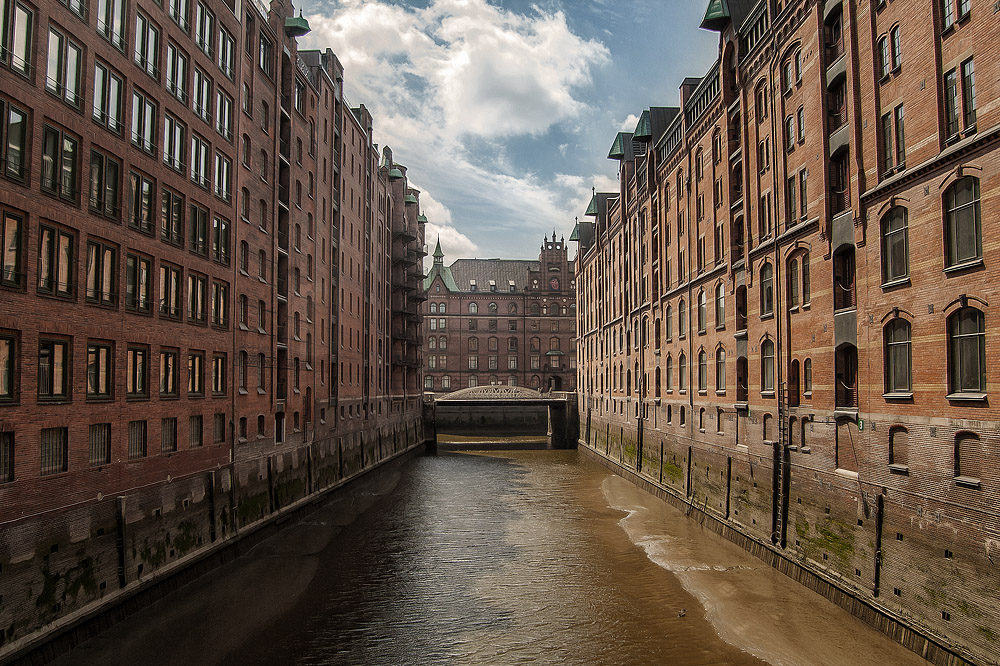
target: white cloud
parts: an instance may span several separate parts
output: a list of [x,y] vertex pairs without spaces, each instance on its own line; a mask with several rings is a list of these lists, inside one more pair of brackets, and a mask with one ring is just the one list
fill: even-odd
[[[494,248],[489,241],[491,255],[516,256],[535,247],[542,234],[571,225],[573,204],[565,188],[518,168],[509,160],[506,141],[512,137],[541,135],[559,123],[569,124],[593,110],[584,103],[581,91],[590,85],[591,70],[608,62],[610,53],[602,43],[582,39],[570,30],[564,14],[533,7],[530,15],[518,14],[483,0],[432,0],[426,8],[404,7],[381,0],[342,0],[313,14],[305,7],[313,32],[302,42],[305,48],[332,48],[345,67],[346,91],[352,104],[365,103],[375,118],[376,142],[393,147],[395,158],[406,165],[410,175],[435,193],[421,197],[423,211],[432,222],[454,232],[454,257],[479,249],[475,241],[505,236],[508,245]],[[524,249],[513,243],[532,236]]]
[[465,235],[450,226],[436,224],[429,221],[425,226],[425,241],[428,247],[429,254],[425,261],[425,266],[429,266],[432,261],[431,255],[439,238],[445,257],[445,263],[449,264],[456,259],[474,257],[479,253],[479,246]]
[[639,121],[639,117],[634,114],[629,114],[627,118],[623,121],[617,124],[618,131],[632,132],[635,128]]

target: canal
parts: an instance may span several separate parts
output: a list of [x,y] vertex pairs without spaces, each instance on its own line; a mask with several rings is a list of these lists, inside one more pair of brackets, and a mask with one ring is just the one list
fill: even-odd
[[248,555],[190,583],[54,662],[59,666],[103,665],[460,666],[532,664],[595,666],[755,664],[846,665],[918,665],[928,663],[689,520],[683,514],[604,470],[576,451],[444,452],[410,461],[361,482],[253,549]]

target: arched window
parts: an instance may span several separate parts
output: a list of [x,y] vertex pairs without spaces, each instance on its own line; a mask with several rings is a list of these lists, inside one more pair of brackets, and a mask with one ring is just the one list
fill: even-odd
[[726,352],[721,346],[716,349],[716,392],[724,392],[726,389]]
[[736,331],[745,331],[747,328],[747,311],[748,307],[747,286],[740,286],[736,288]]
[[681,299],[678,306],[678,334],[682,337],[686,335],[687,329],[687,323],[686,306],[685,301]]
[[442,302],[443,303],[439,303],[438,310],[439,314],[445,314],[446,312],[446,303]]
[[488,307],[490,312],[493,313],[497,312],[498,307],[496,302],[491,302]]
[[655,370],[654,377],[655,397],[657,398],[661,397],[661,369],[658,365]]
[[905,468],[908,464],[908,431],[905,427],[897,426],[889,429],[888,453],[889,465],[892,466]]
[[477,314],[478,312],[478,304],[473,302],[474,303],[469,303],[468,308],[470,314]]
[[431,335],[428,339],[428,349],[432,350],[436,350],[437,346],[437,338]]
[[697,323],[699,332],[705,332],[707,325],[707,297],[703,289],[699,291],[698,298],[698,306]]
[[725,286],[723,282],[719,282],[716,286],[715,291],[715,310],[716,328],[722,328],[725,324]]
[[775,374],[774,375],[775,350],[773,341],[766,339],[761,344],[761,392],[773,392],[774,388]]
[[787,279],[788,297],[788,304],[789,308],[796,308],[799,304],[799,271],[797,258],[790,259]]
[[773,290],[773,270],[770,263],[764,263],[760,270],[760,313],[761,317],[773,314],[774,299]]
[[437,308],[437,304],[435,303],[431,303],[430,306],[430,313],[435,314],[436,314],[438,310]]
[[667,342],[672,341],[673,333],[673,309],[671,305],[668,305],[666,309],[665,318],[666,329],[665,332],[665,338]]
[[698,355],[698,387],[699,391],[707,391],[707,353],[703,350],[701,350]]
[[907,211],[904,207],[895,206],[881,220],[881,241],[882,279],[883,283],[889,283],[907,278],[909,274],[908,263],[908,232]]
[[445,389],[451,389],[451,380],[450,376],[446,375],[441,378],[442,388]]
[[884,35],[878,39],[879,69],[880,78],[888,77],[891,67],[888,37]]
[[748,377],[748,361],[746,357],[739,357],[737,360],[737,373],[736,398],[737,402],[744,403],[748,401],[749,394]]
[[985,393],[986,387],[985,324],[983,312],[973,307],[964,307],[952,314],[948,319],[948,331],[949,345],[948,356],[950,385],[950,394]]
[[802,384],[803,388],[803,392],[805,396],[810,397],[812,392],[812,363],[811,359],[806,359],[803,363],[803,380]]
[[809,304],[811,301],[811,291],[810,274],[809,255],[808,253],[804,253],[801,258],[802,280],[802,290],[801,295],[803,304]]
[[447,337],[443,336],[442,335],[439,339],[438,344],[438,348],[441,350],[446,350],[447,348]]
[[889,322],[884,329],[884,376],[885,390],[886,394],[901,393],[909,393],[912,389],[912,383],[911,370],[912,366],[911,337],[911,325],[906,319],[896,318]]
[[685,353],[681,353],[678,360],[679,390],[684,391],[687,389],[687,362]]
[[978,483],[982,471],[983,453],[979,436],[971,432],[961,432],[955,435],[954,452],[954,474],[957,481],[962,481]]
[[508,312],[511,314],[516,314],[517,312],[517,305],[514,303],[510,303],[508,307]]
[[666,391],[673,391],[673,361],[672,357],[668,356],[666,360],[665,366],[666,382]]
[[965,177],[952,184],[946,191],[944,197],[944,205],[946,217],[945,231],[947,252],[946,263],[948,267],[957,266],[967,262],[977,261],[982,258],[982,242],[980,222],[980,197],[979,180],[974,177]]

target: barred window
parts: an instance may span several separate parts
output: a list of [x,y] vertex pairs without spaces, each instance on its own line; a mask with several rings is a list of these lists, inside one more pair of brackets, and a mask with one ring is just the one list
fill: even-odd
[[0,432],[0,483],[8,483],[14,480],[14,432]]
[[68,449],[68,428],[49,428],[41,430],[41,475],[48,475],[67,471]]
[[173,417],[168,418],[163,418],[161,424],[161,452],[167,453],[177,451],[177,419]]
[[89,425],[89,463],[93,466],[105,465],[111,462],[111,423],[101,423]]
[[132,460],[146,457],[147,453],[147,422],[144,420],[129,421],[128,430],[128,458]]
[[214,443],[220,443],[225,441],[226,428],[225,415],[224,413],[215,413],[213,419],[213,439]]
[[193,415],[189,417],[189,448],[197,448],[202,446],[203,442],[203,417],[200,415]]
[[178,392],[178,351],[164,351],[160,352],[160,396],[176,396]]

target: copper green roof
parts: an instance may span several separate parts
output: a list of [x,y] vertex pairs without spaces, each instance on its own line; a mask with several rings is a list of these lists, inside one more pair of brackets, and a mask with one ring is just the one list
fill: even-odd
[[390,180],[398,180],[403,178],[403,174],[402,174],[401,170],[396,167],[392,167],[387,175]]
[[619,132],[616,137],[608,155],[608,159],[614,159],[619,160],[624,159],[626,152],[625,142],[630,139],[629,133]]
[[585,216],[598,216],[598,205],[596,193],[595,193],[592,198],[585,213]]
[[569,239],[569,241],[579,241],[579,235],[580,225],[581,224],[577,223],[573,230]]
[[731,15],[728,0],[710,0],[708,7],[700,27],[707,30],[721,31],[731,19]]
[[417,202],[417,198],[412,194],[406,194],[404,198],[404,203],[407,204],[416,204]]
[[419,214],[417,218],[417,222],[421,224],[425,224],[429,221],[428,220],[426,216],[422,214]]
[[288,17],[285,21],[285,31],[289,36],[300,37],[310,32],[310,27],[308,21],[304,18],[301,13],[298,17]]
[[652,130],[649,109],[643,111],[633,133],[633,138],[640,141],[649,142],[652,138]]

